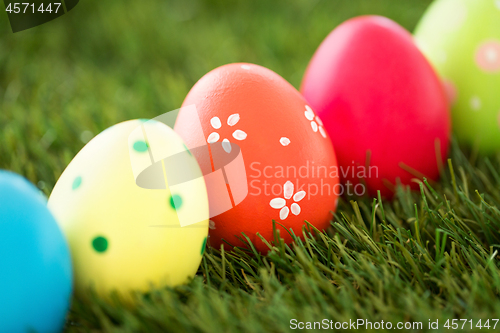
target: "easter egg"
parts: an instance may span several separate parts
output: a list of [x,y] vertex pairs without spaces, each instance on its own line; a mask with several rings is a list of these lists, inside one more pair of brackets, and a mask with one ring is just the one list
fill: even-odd
[[[210,245],[218,248],[224,241],[234,246],[246,246],[238,237],[244,238],[243,233],[248,237],[258,251],[266,253],[269,248],[258,235],[269,241],[273,241],[273,220],[277,222],[276,226],[285,242],[289,242],[293,239],[283,227],[290,229],[299,237],[306,220],[320,230],[328,227],[336,206],[336,199],[343,189],[339,188],[336,157],[330,140],[319,118],[296,89],[273,71],[254,64],[235,63],[216,68],[201,78],[189,92],[178,115],[174,128],[193,152],[205,174],[215,174],[219,172],[220,176],[207,182],[210,210]],[[221,174],[225,154],[231,155],[236,149],[241,155],[243,168],[229,167]],[[195,107],[197,113],[186,112],[189,106]],[[205,152],[198,147],[208,146],[209,150]]]
[[70,303],[72,290],[72,279],[71,260],[68,246],[62,232],[47,207],[47,201],[35,187],[22,177],[13,173],[0,170],[0,331],[13,333],[20,332],[32,332],[47,333],[62,332]]
[[415,30],[415,38],[418,45],[434,66],[442,78],[451,103],[453,130],[458,142],[465,146],[472,147],[482,153],[488,154],[500,150],[500,1],[490,0],[439,0],[432,3]]
[[450,132],[449,108],[445,92],[436,74],[429,63],[415,45],[410,34],[396,23],[386,18],[377,16],[363,16],[348,20],[332,31],[317,49],[306,70],[301,86],[301,92],[322,120],[326,131],[330,134],[336,152],[343,182],[366,183],[369,194],[376,195],[379,190],[383,196],[391,197],[398,180],[403,184],[412,184],[412,178],[437,179],[448,148]]
[[[197,272],[204,251],[208,232],[208,199],[203,177],[199,167],[181,139],[173,130],[161,122],[151,121],[131,120],[112,126],[95,137],[78,153],[64,171],[49,198],[49,207],[54,213],[68,239],[72,254],[75,278],[75,293],[83,297],[90,287],[105,298],[114,290],[127,302],[134,302],[131,293],[136,291],[147,292],[153,287],[174,286],[184,283]],[[173,168],[182,171],[183,182],[178,180],[168,171]],[[181,156],[182,165],[178,165],[176,156]],[[181,223],[191,218],[190,223]]]

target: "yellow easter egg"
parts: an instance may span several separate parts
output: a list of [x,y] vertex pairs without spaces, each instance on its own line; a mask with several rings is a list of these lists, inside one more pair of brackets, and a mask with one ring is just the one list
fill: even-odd
[[147,292],[152,287],[174,286],[184,283],[195,274],[199,266],[207,240],[209,211],[207,193],[201,170],[182,140],[173,130],[164,124],[156,121],[131,120],[112,126],[95,137],[77,154],[60,177],[49,199],[49,206],[67,237],[72,255],[74,270],[76,295],[84,296],[91,286],[100,296],[106,296],[115,291],[124,298],[130,300],[131,291]]

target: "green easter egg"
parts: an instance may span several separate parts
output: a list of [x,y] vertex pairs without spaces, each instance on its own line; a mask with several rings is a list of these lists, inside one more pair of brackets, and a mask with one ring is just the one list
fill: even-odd
[[500,149],[500,0],[437,0],[429,8],[416,28],[415,35],[416,42],[441,76],[452,106],[453,131],[459,142],[470,147],[476,148],[483,153],[491,153]]

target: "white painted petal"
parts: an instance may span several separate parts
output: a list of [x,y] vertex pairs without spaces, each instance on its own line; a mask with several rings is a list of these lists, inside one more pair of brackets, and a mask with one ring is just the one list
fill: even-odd
[[284,188],[284,195],[285,199],[289,199],[292,197],[294,190],[294,186],[292,182],[291,181],[287,181],[284,185],[283,190]]
[[295,215],[299,215],[301,211],[301,210],[300,206],[296,203],[293,203],[291,206],[291,212]]
[[213,117],[210,121],[211,124],[214,129],[218,129],[221,128],[221,122],[219,118],[220,117]]
[[493,48],[489,48],[486,52],[485,56],[486,56],[487,61],[491,63],[496,63],[498,59],[498,55],[497,50]]
[[222,146],[224,150],[228,153],[230,153],[232,148],[231,149],[231,145],[228,139],[224,139],[222,142]]
[[481,99],[477,96],[472,96],[470,100],[470,105],[472,109],[472,110],[476,111],[480,109],[481,109],[482,104]]
[[326,138],[326,133],[323,127],[321,126],[320,125],[319,130],[320,134],[325,138]]
[[217,142],[220,138],[219,134],[216,132],[212,132],[207,139],[208,144],[209,143],[212,143]]
[[304,112],[306,118],[311,121],[314,119],[314,113],[310,108]]
[[233,132],[233,137],[237,140],[242,140],[246,139],[247,135],[244,131],[241,130],[237,130]]
[[291,142],[289,138],[285,137],[281,137],[283,138],[280,138],[280,143],[284,146],[288,146],[290,143]]
[[283,207],[280,211],[280,218],[281,220],[285,220],[288,216],[289,214],[289,208],[287,206]]
[[213,230],[214,230],[216,229],[215,224],[215,222],[211,220],[209,220],[209,228]]
[[300,201],[305,197],[306,193],[306,192],[302,190],[302,191],[297,192],[293,197],[293,199],[295,202],[299,202]]
[[286,204],[286,200],[282,198],[275,198],[270,201],[270,206],[275,209],[279,209],[283,208]]
[[311,124],[311,126],[314,132],[317,132],[318,131],[318,127],[316,122],[312,121]]
[[305,105],[306,110],[312,112],[314,111],[309,107],[311,106]]
[[321,119],[317,116],[316,115],[315,120],[320,126],[323,126],[323,123]]
[[240,119],[240,115],[238,114],[233,114],[229,116],[227,120],[227,124],[230,126],[235,126],[233,125],[237,124]]

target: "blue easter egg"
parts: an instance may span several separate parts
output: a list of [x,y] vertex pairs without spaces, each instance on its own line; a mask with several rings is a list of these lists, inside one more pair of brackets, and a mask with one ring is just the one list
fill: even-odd
[[66,241],[53,216],[47,208],[46,200],[35,187],[22,177],[13,173],[0,170],[0,332],[7,332],[11,333],[24,332],[52,333],[63,331],[66,315],[70,304],[72,289],[72,269],[69,249]]

